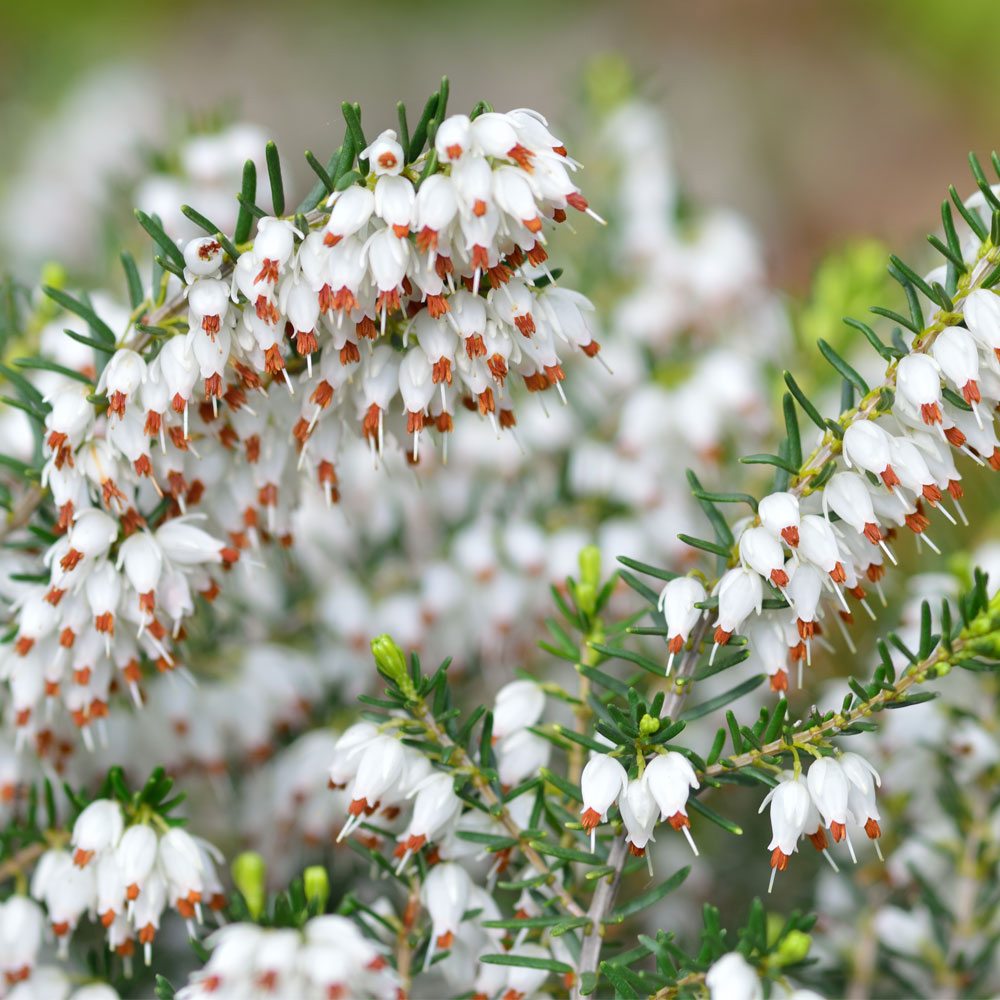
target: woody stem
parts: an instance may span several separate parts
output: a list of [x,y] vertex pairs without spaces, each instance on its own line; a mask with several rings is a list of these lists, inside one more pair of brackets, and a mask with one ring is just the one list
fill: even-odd
[[9,534],[26,525],[43,499],[44,492],[39,486],[33,486],[15,505],[5,523],[0,526],[0,541],[4,540]]
[[700,772],[701,776],[712,777],[743,767],[756,764],[763,758],[806,747],[815,743],[823,737],[832,738],[858,721],[883,707],[899,700],[912,685],[922,683],[928,679],[927,672],[932,668],[963,658],[960,654],[965,651],[965,642],[960,637],[951,643],[951,652],[941,646],[925,659],[914,661],[906,671],[890,688],[879,691],[871,698],[854,706],[848,713],[835,715],[828,720],[805,731],[795,734],[790,745],[784,738],[779,738],[757,749],[726,758]]
[[[625,831],[623,829],[612,841],[608,856],[607,865],[613,868],[613,872],[600,880],[587,913],[591,920],[591,926],[583,941],[572,997],[576,1000],[582,1000],[582,978],[585,973],[595,973],[599,965],[603,939],[604,923],[615,903],[625,863],[628,856]],[[666,696],[662,710],[664,715],[675,719],[686,698],[690,686],[687,682],[694,671],[699,657],[702,643],[710,627],[708,614],[702,616],[692,633],[689,646],[675,672],[673,688]]]
[[585,915],[582,907],[575,901],[548,866],[538,851],[534,849],[496,793],[485,775],[460,745],[456,744],[438,724],[424,701],[420,700],[413,705],[413,712],[423,724],[429,735],[442,747],[451,751],[450,760],[459,770],[463,768],[471,772],[473,784],[483,800],[490,808],[490,812],[518,842],[518,846],[531,865],[541,874],[548,876],[549,883],[567,912],[578,917]]

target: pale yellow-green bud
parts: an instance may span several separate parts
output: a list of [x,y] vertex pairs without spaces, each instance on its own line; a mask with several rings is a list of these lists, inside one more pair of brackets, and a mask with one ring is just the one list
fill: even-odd
[[793,964],[805,960],[811,946],[811,936],[799,930],[792,930],[784,937],[778,947],[775,957],[777,962],[783,965]]
[[303,877],[304,892],[308,903],[316,903],[317,912],[323,912],[330,894],[330,885],[328,873],[323,866],[315,865],[305,869]]
[[255,920],[263,911],[266,900],[266,862],[258,852],[246,851],[237,856],[231,864],[231,871],[234,882],[246,902],[249,913]]
[[596,589],[599,585],[601,572],[601,556],[600,551],[595,545],[589,545],[581,550],[578,559],[580,570],[580,584],[587,584]]
[[386,677],[398,685],[405,695],[412,700],[416,697],[416,692],[408,670],[404,653],[388,634],[383,634],[371,640],[371,649],[375,659],[378,670]]
[[660,724],[659,720],[646,713],[642,717],[639,723],[640,736],[648,736],[656,733],[660,729]]

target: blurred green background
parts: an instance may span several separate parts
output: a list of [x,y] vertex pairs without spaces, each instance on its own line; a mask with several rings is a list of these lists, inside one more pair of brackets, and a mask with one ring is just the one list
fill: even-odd
[[898,249],[935,225],[937,205],[950,182],[964,183],[966,151],[988,152],[995,140],[994,85],[998,72],[988,25],[997,12],[994,0],[843,0],[837,3],[790,0],[645,0],[619,3],[512,0],[503,4],[371,2],[353,3],[294,0],[207,4],[190,0],[50,0],[40,3],[0,2],[0,193],[24,160],[38,116],[54,110],[93,69],[123,64],[147,70],[168,95],[175,112],[208,110],[228,101],[238,115],[264,125],[293,162],[308,144],[323,159],[339,140],[341,99],[360,100],[372,125],[392,125],[398,97],[420,103],[443,72],[451,76],[456,110],[486,96],[500,108],[529,104],[566,123],[579,92],[582,65],[597,52],[616,50],[631,60],[669,116],[681,173],[694,198],[733,206],[747,215],[764,239],[774,283],[801,292],[824,251],[858,234],[882,238]]

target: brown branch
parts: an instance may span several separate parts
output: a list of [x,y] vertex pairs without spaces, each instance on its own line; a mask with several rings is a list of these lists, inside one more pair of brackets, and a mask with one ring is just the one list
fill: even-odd
[[[414,707],[414,712],[432,737],[441,747],[452,750],[450,759],[458,769],[465,768],[471,775],[473,784],[486,804],[491,807],[491,815],[495,816],[513,838],[518,840],[519,848],[535,869],[548,877],[548,882],[564,907],[571,915],[579,917],[585,915],[583,908],[573,899],[537,851],[530,844],[519,826],[494,790],[489,781],[460,745],[456,744],[438,724],[424,702],[420,699]],[[499,813],[494,811],[499,807]]]
[[942,644],[927,658],[913,662],[891,688],[881,690],[868,700],[860,703],[845,714],[839,713],[822,723],[804,731],[794,734],[791,743],[781,738],[742,754],[731,756],[708,767],[699,774],[705,777],[712,777],[754,764],[762,757],[772,756],[816,742],[821,737],[835,735],[884,706],[897,702],[912,685],[926,682],[930,670],[963,658],[967,642],[960,637],[952,641],[950,651]]
[[4,540],[8,535],[27,524],[44,497],[45,493],[39,486],[32,486],[30,490],[19,499],[5,521],[0,527],[0,543]]
[[[587,913],[591,923],[585,934],[577,967],[577,975],[572,994],[573,1000],[582,1000],[582,978],[585,973],[597,973],[603,941],[604,923],[615,903],[628,853],[624,829],[613,838],[607,862],[614,871],[600,880]],[[692,633],[688,647],[675,673],[673,687],[665,698],[662,713],[674,720],[682,707],[690,688],[690,680],[700,655],[702,642],[710,627],[708,613],[702,616]]]
[[24,869],[37,860],[51,847],[47,842],[40,841],[26,846],[7,859],[0,863],[0,881],[24,874]]

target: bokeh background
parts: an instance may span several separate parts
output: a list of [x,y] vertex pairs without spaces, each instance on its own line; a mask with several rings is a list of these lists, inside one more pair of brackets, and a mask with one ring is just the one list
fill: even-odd
[[[306,0],[206,4],[182,0],[15,3],[0,3],[0,187],[4,227],[30,222],[18,180],[38,170],[39,155],[60,158],[59,144],[43,124],[59,114],[63,130],[86,124],[85,138],[113,162],[125,129],[158,141],[182,115],[227,106],[237,115],[265,126],[307,179],[298,152],[326,138],[329,149],[314,149],[322,160],[339,142],[341,99],[360,100],[372,125],[392,125],[398,97],[420,103],[444,71],[451,76],[455,109],[487,96],[498,108],[528,104],[546,109],[562,126],[578,104],[583,64],[609,50],[627,56],[668,114],[681,175],[694,198],[739,209],[762,236],[774,284],[800,293],[824,251],[857,234],[880,237],[899,249],[932,228],[947,184],[964,175],[964,156],[970,148],[987,153],[994,142],[996,62],[985,26],[996,11],[992,0],[896,0],[801,3],[794,0],[649,0],[622,2],[509,0],[504,4],[369,2],[363,4]],[[113,110],[104,121],[101,101]],[[18,241],[8,235],[7,254]]]

